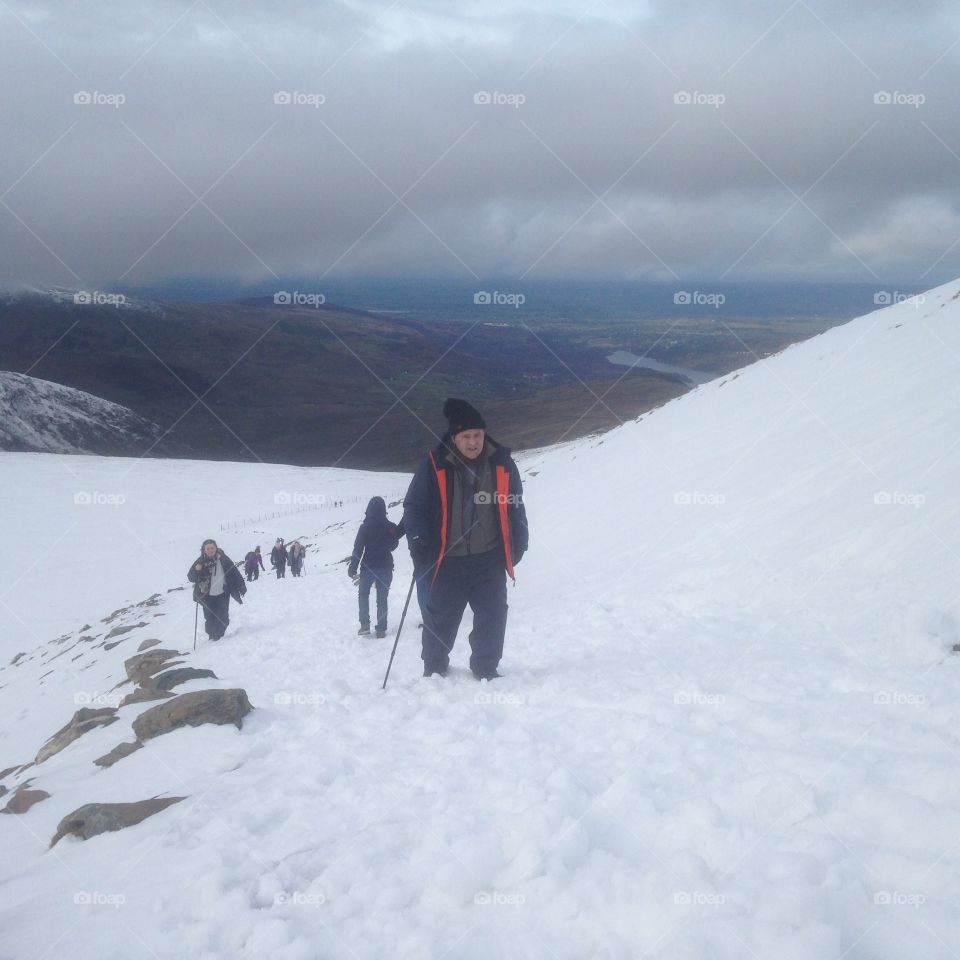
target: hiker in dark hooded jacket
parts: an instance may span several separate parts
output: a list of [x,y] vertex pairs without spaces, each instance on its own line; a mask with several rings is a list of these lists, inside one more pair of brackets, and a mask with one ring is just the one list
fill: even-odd
[[376,637],[381,638],[386,636],[388,610],[387,597],[392,580],[393,568],[392,553],[400,542],[397,526],[387,519],[386,504],[382,497],[376,496],[371,498],[366,509],[365,516],[357,535],[348,569],[348,575],[352,578],[357,578],[358,569],[360,636],[367,636],[370,632],[369,594],[372,586],[376,585]]
[[271,563],[276,571],[277,578],[285,578],[285,573],[287,561],[287,554],[283,539],[279,537],[270,553]]
[[499,678],[498,668],[502,656],[507,615],[506,577],[514,578],[514,568],[527,550],[529,537],[520,473],[508,450],[488,435],[482,415],[466,401],[452,398],[445,401],[442,411],[450,426],[439,444],[428,454],[413,477],[404,500],[404,526],[415,568],[424,571],[429,581],[422,640],[423,676],[446,675],[449,659],[466,605],[473,610],[473,628],[470,634],[470,668],[476,680]]
[[209,638],[215,641],[222,638],[229,623],[229,604],[231,596],[240,604],[247,589],[242,575],[236,565],[218,546],[215,540],[209,539],[203,542],[200,555],[188,571],[188,580],[194,584],[193,599],[203,607],[206,632]]

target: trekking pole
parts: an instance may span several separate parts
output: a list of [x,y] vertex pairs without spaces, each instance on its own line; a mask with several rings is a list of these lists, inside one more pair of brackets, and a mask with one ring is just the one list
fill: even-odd
[[196,651],[197,633],[198,620],[199,604],[195,602],[195,622],[194,639],[193,650]]
[[395,640],[388,665],[384,679],[382,689],[385,690],[392,665],[397,648],[400,634],[406,615],[416,580],[416,572],[414,572],[396,635]]

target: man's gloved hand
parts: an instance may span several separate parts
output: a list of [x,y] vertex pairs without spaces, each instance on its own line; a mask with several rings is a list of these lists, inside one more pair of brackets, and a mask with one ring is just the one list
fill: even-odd
[[353,579],[357,577],[357,567],[352,564],[348,566],[347,572],[349,577]]
[[352,581],[354,586],[359,586],[360,580],[360,574],[356,574],[352,576]]
[[416,567],[426,566],[428,559],[428,549],[424,539],[419,537],[412,540],[409,546],[411,557]]

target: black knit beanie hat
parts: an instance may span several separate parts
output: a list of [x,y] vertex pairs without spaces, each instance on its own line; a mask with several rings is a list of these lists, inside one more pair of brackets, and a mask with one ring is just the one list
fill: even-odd
[[449,433],[451,437],[466,430],[479,429],[486,429],[486,424],[481,414],[470,404],[465,400],[454,398],[448,398],[443,405],[443,415],[447,418],[449,425]]

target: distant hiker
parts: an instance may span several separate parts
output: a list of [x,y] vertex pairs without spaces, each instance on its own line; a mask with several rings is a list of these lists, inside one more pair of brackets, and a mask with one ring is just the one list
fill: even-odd
[[356,537],[348,569],[348,575],[352,578],[357,578],[358,569],[360,636],[368,636],[370,632],[369,594],[372,586],[376,585],[376,637],[381,638],[386,636],[388,610],[387,597],[392,580],[393,564],[392,552],[396,549],[399,541],[398,527],[387,519],[386,504],[382,497],[376,496],[369,500],[363,521]]
[[447,399],[442,409],[450,427],[416,471],[404,499],[404,526],[415,565],[426,570],[429,580],[429,596],[422,638],[423,676],[445,675],[465,606],[469,603],[474,615],[469,641],[471,646],[470,667],[475,679],[491,679],[501,676],[497,671],[502,655],[507,613],[506,576],[514,580],[514,569],[528,547],[528,529],[519,471],[508,450],[485,434],[486,425],[480,413],[465,400]]
[[256,546],[255,550],[247,553],[244,564],[247,581],[258,580],[259,576],[259,572],[262,568],[265,571],[262,559],[260,546]]
[[278,579],[285,578],[285,572],[287,561],[287,553],[284,544],[283,538],[278,538],[271,552],[271,563],[276,571],[276,575]]
[[288,553],[288,557],[291,571],[294,577],[300,577],[305,557],[305,551],[299,541],[295,541],[291,546]]
[[203,607],[206,631],[209,638],[215,641],[222,638],[229,623],[229,604],[231,596],[242,605],[242,597],[246,592],[246,585],[236,565],[218,546],[215,540],[209,539],[203,542],[200,556],[191,566],[188,572],[188,580],[194,584],[193,599]]

